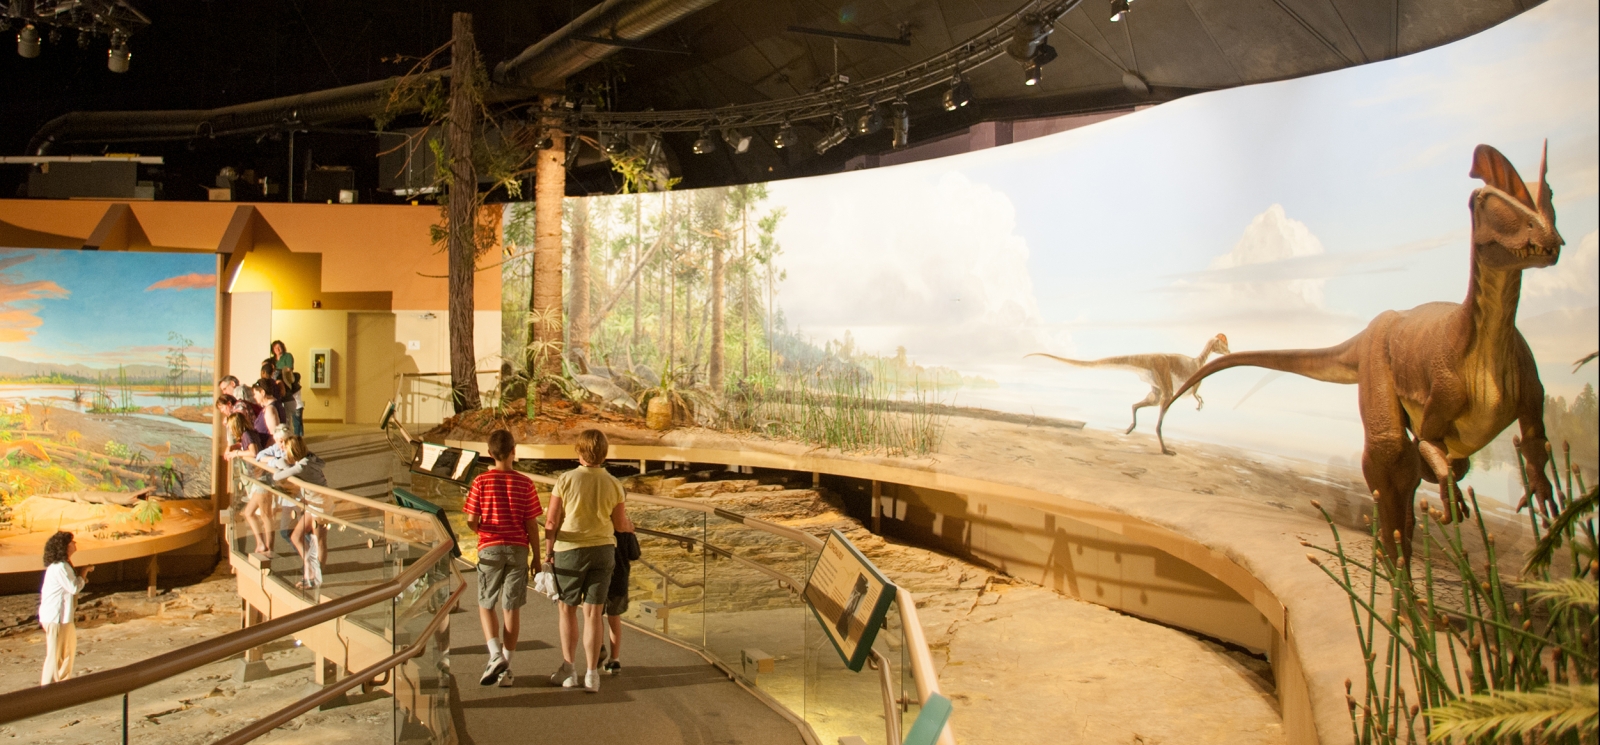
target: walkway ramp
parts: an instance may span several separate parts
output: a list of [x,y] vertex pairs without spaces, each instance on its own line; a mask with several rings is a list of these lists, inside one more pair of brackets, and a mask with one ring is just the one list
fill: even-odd
[[462,596],[461,609],[450,617],[450,665],[454,680],[450,703],[456,731],[462,745],[513,745],[520,743],[604,744],[638,742],[653,745],[804,745],[796,725],[757,699],[697,653],[625,625],[622,652],[623,671],[618,675],[604,675],[599,694],[550,686],[549,677],[561,663],[555,604],[532,592],[523,610],[521,636],[514,660],[515,685],[508,688],[478,686],[478,678],[487,663],[487,650],[476,610],[476,572],[462,572],[470,586]]

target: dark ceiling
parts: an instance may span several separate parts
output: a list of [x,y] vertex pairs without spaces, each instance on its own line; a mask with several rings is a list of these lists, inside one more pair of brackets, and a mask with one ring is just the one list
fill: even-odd
[[[131,1],[152,23],[133,37],[131,71],[121,75],[107,71],[104,41],[82,50],[71,33],[28,60],[10,50],[11,30],[0,62],[0,154],[22,154],[37,128],[59,114],[82,110],[203,109],[377,80],[404,72],[407,66],[384,60],[425,54],[449,40],[452,12],[473,13],[479,50],[490,67],[568,23],[596,3],[403,0]],[[1050,42],[1060,53],[1036,87],[1023,86],[1020,65],[1005,56],[969,74],[976,104],[952,114],[942,110],[936,90],[911,98],[913,145],[989,119],[1019,119],[1130,107],[1208,90],[1293,77],[1405,55],[1467,36],[1508,18],[1537,3],[1506,0],[1136,0],[1123,23],[1109,22],[1109,0],[1085,0],[1059,21]],[[686,55],[624,49],[569,81],[570,91],[592,90],[595,82],[613,83],[618,110],[704,108],[777,99],[812,91],[837,72],[859,79],[889,72],[956,46],[1018,10],[1022,0],[887,0],[847,2],[804,0],[723,0],[655,34],[649,43],[689,49]],[[77,143],[60,153],[139,152],[167,157],[165,198],[196,199],[221,164],[281,175],[287,164],[286,137],[253,135],[168,143]],[[837,171],[850,156],[889,150],[888,134],[857,138],[820,157],[808,147],[773,150],[769,133],[759,133],[749,154],[690,155],[691,133],[669,136],[666,143],[686,187]],[[356,167],[365,201],[376,200],[375,142],[370,121],[352,121],[346,133],[302,134],[300,160]],[[791,25],[896,38],[909,29],[909,46],[827,38],[791,32]],[[603,165],[573,170],[569,193],[609,191],[615,184]],[[9,195],[23,169],[0,166],[0,192]],[[1149,92],[1130,90],[1129,72],[1148,83]],[[821,131],[802,127],[807,143]]]

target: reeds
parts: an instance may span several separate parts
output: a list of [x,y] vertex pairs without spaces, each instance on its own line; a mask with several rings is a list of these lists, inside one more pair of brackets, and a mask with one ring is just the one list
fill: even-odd
[[[1372,526],[1373,551],[1367,561],[1353,555],[1332,519],[1318,503],[1333,536],[1333,548],[1303,544],[1319,552],[1306,555],[1347,594],[1365,666],[1365,681],[1344,681],[1355,742],[1361,745],[1428,742],[1499,743],[1518,745],[1594,742],[1597,610],[1592,595],[1572,588],[1592,587],[1596,576],[1594,494],[1567,460],[1564,484],[1554,458],[1550,460],[1556,505],[1544,511],[1530,504],[1528,520],[1535,541],[1567,547],[1562,560],[1531,566],[1525,579],[1503,578],[1495,543],[1471,487],[1464,492],[1475,514],[1468,525],[1443,523],[1444,513],[1423,501],[1418,510],[1417,546],[1410,565],[1383,554],[1376,526]],[[1589,708],[1549,708],[1550,701],[1568,701],[1588,695]]]
[[871,451],[894,455],[924,456],[938,450],[947,417],[938,413],[934,387],[916,379],[908,383],[871,375],[857,366],[820,366],[808,372],[782,371],[771,377],[742,382],[726,389],[717,427],[750,431],[847,451]]

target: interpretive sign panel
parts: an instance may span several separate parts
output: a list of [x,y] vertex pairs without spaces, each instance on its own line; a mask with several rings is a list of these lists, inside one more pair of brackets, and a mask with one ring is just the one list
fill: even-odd
[[870,653],[876,635],[896,594],[896,588],[842,533],[833,529],[825,542],[821,554],[808,579],[802,595],[849,669],[859,672]]
[[423,442],[417,450],[416,460],[412,465],[412,470],[439,478],[459,482],[465,482],[472,466],[478,457],[476,452],[433,443]]

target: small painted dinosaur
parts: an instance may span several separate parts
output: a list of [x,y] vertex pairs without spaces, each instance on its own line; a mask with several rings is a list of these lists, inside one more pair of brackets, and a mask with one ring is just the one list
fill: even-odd
[[[1485,182],[1469,198],[1472,244],[1468,293],[1463,303],[1428,303],[1406,311],[1386,311],[1375,318],[1363,332],[1341,344],[1324,349],[1239,352],[1202,366],[1178,391],[1180,395],[1214,373],[1231,367],[1252,366],[1294,373],[1325,382],[1357,385],[1365,438],[1362,466],[1368,488],[1374,492],[1382,542],[1388,555],[1395,556],[1396,543],[1408,561],[1415,519],[1411,500],[1421,479],[1438,484],[1447,520],[1464,519],[1467,507],[1453,484],[1467,472],[1471,457],[1514,421],[1519,422],[1528,481],[1546,509],[1551,507],[1551,486],[1544,473],[1548,453],[1543,416],[1544,393],[1532,353],[1515,325],[1522,270],[1555,265],[1564,241],[1559,234],[1543,157],[1536,198],[1504,155],[1488,145],[1477,146],[1470,175]],[[1167,406],[1163,406],[1157,430],[1159,440]]]
[[[1174,400],[1173,390],[1199,369],[1213,353],[1225,355],[1230,352],[1225,334],[1219,334],[1207,341],[1198,358],[1177,354],[1146,354],[1110,357],[1096,360],[1076,360],[1043,353],[1032,353],[1026,357],[1040,356],[1079,367],[1105,367],[1129,370],[1137,373],[1142,380],[1151,386],[1149,394],[1142,400],[1132,405],[1132,422],[1124,434],[1130,434],[1137,426],[1137,414],[1140,409],[1153,406],[1164,406]],[[1204,404],[1196,385],[1191,392],[1197,403],[1197,410],[1202,409]]]

